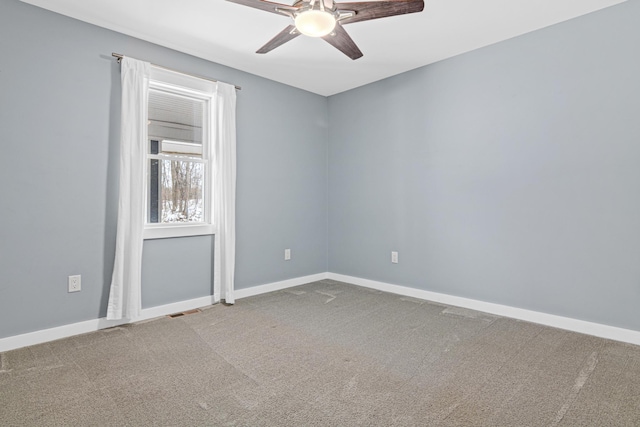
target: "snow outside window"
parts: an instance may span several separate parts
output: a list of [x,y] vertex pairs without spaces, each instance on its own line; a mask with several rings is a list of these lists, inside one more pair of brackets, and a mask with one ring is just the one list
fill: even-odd
[[149,86],[147,131],[148,137],[145,164],[145,185],[146,209],[144,238],[158,238],[213,234],[212,176],[212,99],[214,90],[210,82],[184,75],[153,69]]

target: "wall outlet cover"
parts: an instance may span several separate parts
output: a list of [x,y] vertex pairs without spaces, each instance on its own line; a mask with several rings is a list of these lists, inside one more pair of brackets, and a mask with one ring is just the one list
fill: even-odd
[[74,275],[68,277],[68,292],[79,292],[81,289],[81,275]]

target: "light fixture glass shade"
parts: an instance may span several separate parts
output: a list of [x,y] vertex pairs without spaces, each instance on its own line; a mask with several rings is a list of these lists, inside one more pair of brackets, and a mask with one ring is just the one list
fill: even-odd
[[336,24],[336,20],[333,14],[325,11],[317,10],[308,10],[297,15],[295,19],[295,25],[298,31],[303,34],[312,37],[321,37],[331,33],[334,29]]

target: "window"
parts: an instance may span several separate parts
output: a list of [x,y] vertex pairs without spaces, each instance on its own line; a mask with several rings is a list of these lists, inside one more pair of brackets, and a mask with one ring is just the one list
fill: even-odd
[[157,68],[152,68],[149,85],[147,116],[147,139],[145,165],[145,238],[157,238],[213,234],[212,195],[213,152],[211,135],[213,86],[211,82]]

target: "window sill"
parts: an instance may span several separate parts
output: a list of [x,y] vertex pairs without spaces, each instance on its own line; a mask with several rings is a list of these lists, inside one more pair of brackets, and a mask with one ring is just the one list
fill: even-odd
[[185,225],[163,226],[147,226],[143,232],[143,240],[168,238],[187,237],[192,236],[211,235],[215,234],[215,229],[213,225],[202,225]]

